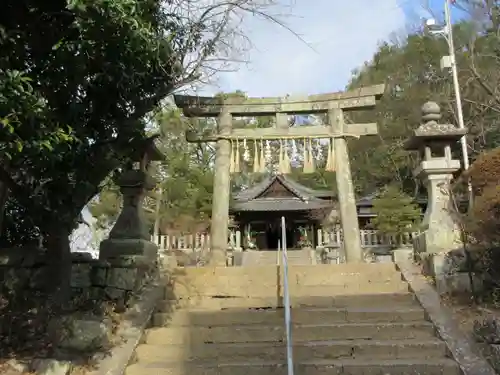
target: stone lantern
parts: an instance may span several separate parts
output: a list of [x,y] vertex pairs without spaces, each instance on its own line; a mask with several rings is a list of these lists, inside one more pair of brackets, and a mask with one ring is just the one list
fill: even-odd
[[132,256],[140,256],[145,261],[156,260],[158,249],[157,245],[150,241],[150,236],[145,218],[143,203],[144,198],[148,192],[154,188],[155,182],[148,171],[151,162],[156,161],[163,160],[163,155],[158,149],[155,144],[157,135],[146,139],[133,156],[133,159],[140,161],[137,169],[131,167],[123,172],[117,181],[123,198],[123,207],[119,216],[109,235],[109,238],[101,242],[99,258],[104,259]]
[[467,133],[467,129],[460,129],[451,124],[440,124],[441,114],[439,105],[434,102],[426,102],[422,108],[422,124],[415,130],[413,136],[406,142],[406,149],[420,151],[421,163],[414,171],[414,175],[420,178],[426,184],[428,196],[428,202],[422,225],[422,233],[416,240],[414,246],[416,251],[431,254],[448,252],[461,246],[461,238],[460,231],[457,221],[457,213],[450,192],[450,183],[453,177],[453,173],[461,169],[460,161],[452,157],[452,147]]

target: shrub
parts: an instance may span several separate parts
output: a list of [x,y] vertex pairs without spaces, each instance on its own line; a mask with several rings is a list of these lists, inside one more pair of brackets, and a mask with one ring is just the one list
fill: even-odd
[[475,241],[483,245],[490,246],[495,246],[500,244],[500,148],[497,148],[481,154],[471,166],[465,176],[470,178],[474,194],[474,203],[471,211],[467,216],[465,222],[465,230]]
[[485,189],[498,185],[500,182],[500,147],[481,154],[472,164],[466,173],[466,177],[470,178],[475,197],[483,195]]
[[475,196],[474,203],[472,211],[466,221],[466,231],[472,236],[474,240],[482,244],[489,245],[500,245],[500,186],[484,186],[481,195]]

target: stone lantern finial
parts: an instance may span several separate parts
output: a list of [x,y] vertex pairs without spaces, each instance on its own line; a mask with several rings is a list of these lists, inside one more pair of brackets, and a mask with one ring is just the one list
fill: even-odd
[[432,101],[430,101],[425,103],[422,107],[422,119],[424,123],[433,122],[437,122],[442,119],[440,106],[436,103]]

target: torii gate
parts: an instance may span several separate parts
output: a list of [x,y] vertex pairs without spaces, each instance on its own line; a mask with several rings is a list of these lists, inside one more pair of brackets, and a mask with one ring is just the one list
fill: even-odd
[[[376,123],[348,124],[344,122],[344,111],[374,108],[378,99],[383,95],[385,88],[384,84],[365,87],[345,92],[314,95],[304,97],[266,98],[222,97],[207,97],[176,95],[174,99],[177,107],[182,108],[185,117],[218,118],[217,131],[209,134],[200,134],[186,133],[186,137],[189,142],[217,142],[215,165],[211,233],[211,246],[212,254],[211,265],[225,265],[228,236],[230,189],[231,142],[235,140],[266,140],[326,138],[332,139],[335,151],[335,161],[336,179],[344,241],[344,248],[347,262],[359,262],[363,260],[355,198],[346,139],[350,136],[358,137],[378,134],[378,127]],[[247,116],[272,116],[276,116],[276,127],[268,128],[232,129],[232,118]],[[305,114],[322,114],[327,113],[327,126],[322,125],[289,127],[288,122],[288,115]]]

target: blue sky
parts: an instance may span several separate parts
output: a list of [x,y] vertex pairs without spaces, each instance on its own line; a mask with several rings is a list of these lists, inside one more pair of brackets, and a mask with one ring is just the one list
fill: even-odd
[[[281,0],[283,5],[293,3],[292,7],[284,10],[289,15],[284,18],[286,23],[308,43],[306,44],[288,31],[268,22],[253,18],[246,21],[244,25],[253,46],[247,57],[249,63],[240,65],[237,71],[219,74],[212,87],[205,87],[202,91],[207,93],[212,92],[241,90],[252,96],[267,96],[302,95],[343,90],[351,75],[351,71],[371,58],[381,41],[402,37],[411,29],[420,26],[422,18],[430,18],[426,7],[431,9],[436,18],[442,18],[445,0]],[[452,15],[456,21],[461,15],[455,10]]]

